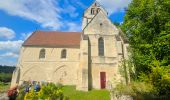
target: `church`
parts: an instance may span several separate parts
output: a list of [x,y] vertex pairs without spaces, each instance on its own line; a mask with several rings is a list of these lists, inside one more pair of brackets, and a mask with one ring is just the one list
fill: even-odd
[[11,85],[12,86],[16,84],[21,84],[25,81],[30,81],[47,82],[60,83],[64,85],[75,85],[77,90],[87,91],[92,88],[97,89],[103,89],[115,84],[118,82],[124,81],[119,71],[119,68],[121,64],[122,59],[128,59],[128,52],[127,50],[128,46],[128,42],[124,37],[122,31],[114,25],[108,17],[107,11],[96,1],[92,5],[85,10],[82,19],[82,32],[70,32],[48,31],[44,31],[38,30],[32,33],[32,34],[22,45],[16,69],[14,70]]

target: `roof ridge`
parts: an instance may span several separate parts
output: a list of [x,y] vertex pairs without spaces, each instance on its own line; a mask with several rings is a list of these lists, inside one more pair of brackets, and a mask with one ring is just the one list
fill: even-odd
[[68,33],[83,33],[81,32],[71,32],[67,31],[69,32],[65,31],[56,31],[44,30],[37,30],[38,33],[38,31],[41,32],[55,32]]

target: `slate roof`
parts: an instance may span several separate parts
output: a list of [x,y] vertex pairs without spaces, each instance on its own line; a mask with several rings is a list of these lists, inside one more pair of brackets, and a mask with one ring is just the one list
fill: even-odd
[[65,32],[49,31],[35,31],[23,44],[23,46],[38,46],[53,47],[80,47],[80,43],[81,35],[83,33],[79,32]]

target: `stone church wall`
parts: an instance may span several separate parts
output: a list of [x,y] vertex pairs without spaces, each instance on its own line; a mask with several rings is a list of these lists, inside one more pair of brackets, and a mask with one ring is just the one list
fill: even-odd
[[117,64],[92,64],[92,80],[93,78],[92,83],[93,88],[100,89],[101,89],[100,76],[100,72],[105,72],[106,74],[106,88],[110,88],[109,87],[111,84],[110,83],[114,84],[113,81],[121,79],[120,78],[120,77],[118,73],[117,74],[118,70]]
[[[44,49],[46,50],[46,55],[45,59],[39,59],[39,53],[42,48],[41,48],[42,47],[22,47],[21,51],[20,58],[18,66],[20,67],[21,71],[20,83],[22,83],[24,81],[34,80],[35,81],[45,81],[59,83],[72,85],[76,85],[77,81],[77,76],[79,64],[79,48],[43,48]],[[62,59],[61,56],[61,51],[64,49],[68,50],[67,51],[67,55],[66,59]]]

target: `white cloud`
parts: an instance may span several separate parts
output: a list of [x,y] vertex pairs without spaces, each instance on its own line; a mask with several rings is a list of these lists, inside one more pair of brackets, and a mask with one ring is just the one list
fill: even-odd
[[8,52],[4,54],[1,54],[0,57],[3,58],[5,57],[6,58],[10,57],[15,58],[19,57],[18,56],[18,54],[12,52]]
[[7,12],[12,15],[18,16],[31,20],[35,21],[39,23],[44,27],[46,27],[54,29],[60,29],[60,28],[63,24],[60,20],[60,8],[57,7],[57,2],[54,1],[56,0],[0,0],[0,9],[1,9]]
[[16,41],[0,41],[0,51],[6,51],[10,52],[10,51],[15,53],[19,53],[19,50],[23,42],[23,40],[18,40]]
[[0,64],[3,65],[16,65],[17,61],[17,59],[19,55],[20,48],[23,42],[23,40],[18,40],[16,41],[0,41],[0,62],[1,60]]
[[13,39],[15,36],[15,32],[13,30],[6,27],[0,27],[0,38]]
[[70,23],[72,22],[68,23],[67,22],[68,27],[68,31],[76,32],[76,31],[80,32],[81,30],[80,26],[82,26],[76,23]]
[[[71,18],[69,19],[78,17],[79,13],[75,10],[77,10],[77,7],[78,3],[77,5],[78,1],[76,0],[70,0],[72,1],[68,0],[64,0],[62,5],[61,6],[62,10],[61,8],[61,12],[64,14],[68,14]],[[76,4],[76,5],[75,6],[75,4]]]
[[[80,7],[84,9],[86,8],[86,4],[85,6],[83,3],[78,0],[74,0],[68,1],[70,0],[64,0],[63,4],[59,4],[62,0],[0,0],[0,9],[5,11],[6,12],[11,15],[17,16],[31,20],[36,22],[40,24],[41,26],[45,28],[49,28],[53,30],[57,30],[66,29],[64,28],[69,26],[64,22],[73,23],[69,21],[72,19],[71,18],[77,18],[79,14],[78,9]],[[96,0],[101,3],[100,4],[104,6],[109,13],[109,15],[117,11],[122,10],[126,7],[127,7],[131,0]],[[63,14],[68,14],[70,18],[64,19]],[[81,29],[81,26],[78,27]]]
[[115,12],[119,11],[123,11],[124,9],[124,8],[128,7],[128,4],[133,0],[97,0],[99,3],[105,7],[109,14],[110,15]]
[[67,13],[71,16],[69,17],[76,17],[80,14],[77,12],[76,13],[76,8],[74,6],[70,5],[68,5],[68,7],[67,5],[65,9],[68,9],[63,11]]
[[[76,2],[76,5],[72,5],[70,2],[72,1],[65,0],[65,1],[61,6],[60,1],[61,0],[0,0],[0,9],[3,10],[9,14],[14,16],[18,16],[26,19],[34,21],[38,23],[43,27],[45,28],[49,28],[53,30],[60,30],[64,28],[64,29],[69,26],[64,22],[70,22],[71,18],[77,18],[79,14],[76,6],[78,5],[84,7],[86,7],[80,2]],[[63,18],[63,14],[68,14],[70,18],[66,18],[68,19]],[[81,26],[78,27],[81,29]]]
[[[60,1],[60,0],[56,1],[58,0],[0,0],[0,9],[3,10],[9,14],[14,16],[18,16],[23,18],[37,22],[43,27],[45,28],[49,28],[53,30],[60,30],[63,28],[67,27],[67,24],[65,24],[66,20],[68,23],[70,19],[78,17],[79,13],[77,12],[77,8],[68,1],[66,0],[61,6]],[[68,14],[70,18],[68,19],[64,19],[62,15],[63,14]],[[79,5],[83,6],[80,2]],[[79,28],[81,29],[80,25]],[[63,4],[63,8],[62,6]]]

